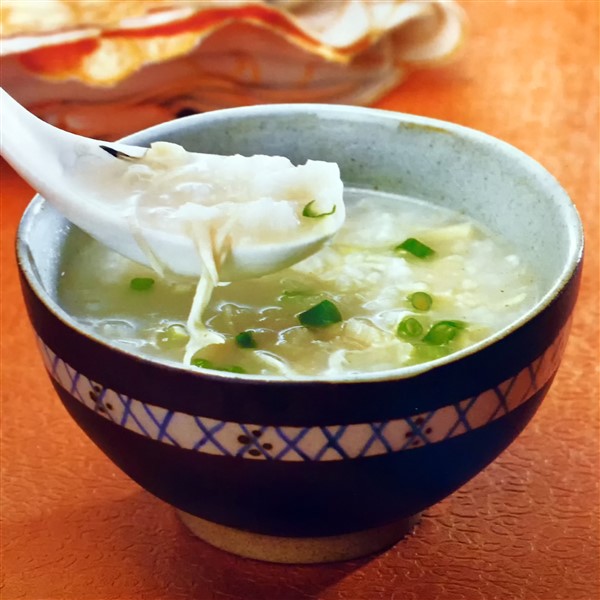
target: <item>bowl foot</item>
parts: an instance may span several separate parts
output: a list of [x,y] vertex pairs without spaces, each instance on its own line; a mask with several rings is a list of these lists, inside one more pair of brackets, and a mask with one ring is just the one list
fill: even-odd
[[249,532],[210,522],[182,511],[177,511],[182,522],[197,537],[218,548],[243,557],[270,562],[303,564],[341,561],[362,557],[389,547],[413,531],[420,518],[420,513],[382,526],[352,533],[323,537],[292,538],[267,535]]

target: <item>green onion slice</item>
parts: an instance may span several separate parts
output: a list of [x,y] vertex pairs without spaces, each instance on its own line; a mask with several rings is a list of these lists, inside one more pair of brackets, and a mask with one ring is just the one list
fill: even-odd
[[210,361],[206,359],[200,358],[193,358],[191,362],[192,366],[201,368],[226,372],[238,373],[243,374],[248,372],[240,366],[236,365],[220,366],[215,365]]
[[301,314],[298,315],[299,322],[306,327],[314,327],[323,328],[342,321],[342,317],[339,310],[334,303],[328,300],[324,300]]
[[418,338],[422,335],[423,331],[423,327],[417,319],[413,317],[405,317],[398,325],[396,333],[399,338],[408,339],[413,339]]
[[424,337],[423,342],[433,345],[444,345],[452,341],[456,337],[460,330],[464,329],[467,325],[461,321],[439,321],[432,326]]
[[220,371],[227,372],[243,374],[247,373],[247,371],[242,367],[238,365],[232,365],[228,366],[223,366],[216,369]]
[[144,291],[148,290],[152,288],[155,282],[154,278],[144,277],[137,277],[130,280],[130,289],[137,291]]
[[314,200],[304,206],[302,213],[302,216],[310,218],[320,218],[334,214],[336,210],[336,205],[333,205],[333,208],[328,212],[318,213],[314,211],[313,206],[316,201]]
[[431,296],[425,292],[415,292],[408,296],[408,300],[413,308],[420,311],[427,311],[432,307],[433,300]]
[[434,250],[422,242],[415,238],[408,238],[402,243],[395,247],[395,251],[405,251],[409,253],[418,258],[422,259],[430,257],[435,254]]
[[238,347],[248,349],[257,348],[257,343],[251,331],[243,331],[235,336],[235,341]]
[[214,365],[209,361],[205,359],[201,358],[193,358],[191,361],[192,366],[194,366],[202,368],[213,369]]

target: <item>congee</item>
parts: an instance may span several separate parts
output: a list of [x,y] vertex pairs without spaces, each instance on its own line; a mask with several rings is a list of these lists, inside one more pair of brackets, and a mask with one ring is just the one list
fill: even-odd
[[203,325],[210,334],[205,345],[189,353],[190,327],[189,316],[197,281],[164,276],[112,252],[76,228],[70,233],[63,256],[58,298],[63,308],[93,333],[122,348],[158,359],[189,363],[190,368],[287,377],[343,377],[350,374],[384,371],[434,360],[482,340],[520,317],[539,297],[532,272],[508,243],[466,216],[422,200],[370,190],[345,189],[346,221],[329,245],[303,261],[272,275],[217,285],[203,313]]

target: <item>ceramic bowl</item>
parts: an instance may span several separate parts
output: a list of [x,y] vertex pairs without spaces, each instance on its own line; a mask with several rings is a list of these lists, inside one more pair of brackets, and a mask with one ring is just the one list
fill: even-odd
[[524,317],[488,339],[448,357],[418,366],[341,380],[287,381],[282,378],[195,371],[145,358],[118,349],[90,334],[60,307],[56,298],[59,258],[71,226],[38,196],[27,209],[18,232],[18,259],[25,301],[51,381],[70,415],[111,460],[142,487],[178,509],[191,530],[214,545],[242,555],[281,562],[313,562],[356,557],[390,545],[409,530],[420,512],[445,498],[492,462],[517,436],[532,417],[550,387],[563,353],[579,285],[583,240],[581,224],[571,201],[550,174],[521,151],[485,134],[453,124],[403,114],[353,107],[314,105],[270,105],[217,111],[169,122],[131,136],[126,141],[142,145],[158,139],[177,142],[194,151],[230,154],[281,154],[298,163],[313,159],[337,161],[345,184],[416,196],[466,213],[505,237],[534,270],[542,287],[541,299]]

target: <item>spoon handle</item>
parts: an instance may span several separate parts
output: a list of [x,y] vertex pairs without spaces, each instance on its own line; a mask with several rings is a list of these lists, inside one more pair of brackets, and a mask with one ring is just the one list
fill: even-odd
[[39,190],[44,187],[44,174],[55,167],[64,151],[62,147],[65,143],[64,136],[68,134],[51,126],[33,115],[11,97],[4,89],[0,88],[1,125],[0,150],[5,159],[34,187]]
[[105,157],[109,156],[101,147],[112,149],[116,153],[123,153],[135,157],[141,157],[147,149],[100,141],[91,139],[62,130],[49,124],[31,113],[9,95],[4,89],[0,87],[0,152],[19,174],[43,195],[54,188],[57,176],[74,168],[76,160],[83,154],[96,154]]

